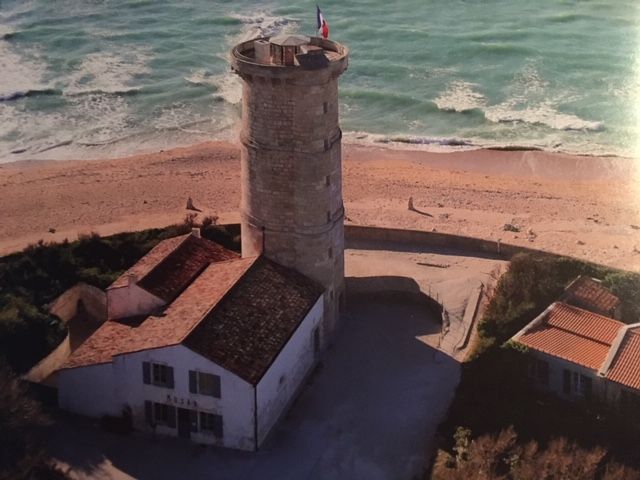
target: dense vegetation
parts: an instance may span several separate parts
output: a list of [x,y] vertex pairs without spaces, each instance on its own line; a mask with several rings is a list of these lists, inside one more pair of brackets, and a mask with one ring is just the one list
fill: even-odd
[[462,365],[461,381],[447,419],[440,429],[442,450],[434,466],[433,479],[475,478],[484,479],[523,479],[532,478],[605,479],[640,478],[640,457],[636,451],[640,441],[640,416],[630,417],[596,404],[575,404],[563,401],[550,394],[545,394],[531,390],[527,381],[525,358],[520,350],[505,342],[558,297],[568,283],[581,273],[599,278],[622,299],[624,321],[637,322],[640,309],[640,276],[606,269],[571,259],[528,254],[516,256],[492,293],[492,299],[479,325],[476,350],[471,360]]
[[[163,229],[153,229],[131,233],[125,233],[103,238],[95,234],[82,237],[78,241],[55,244],[38,243],[29,247],[22,252],[10,255],[0,259],[0,355],[15,372],[22,373],[26,371],[47,354],[61,341],[65,334],[64,326],[47,312],[47,304],[73,285],[81,281],[104,289],[123,272],[163,239],[188,232],[195,224],[194,216],[187,216],[184,223]],[[202,236],[214,240],[231,249],[239,250],[238,231],[227,227],[216,226],[212,219],[203,219]]]
[[10,372],[7,366],[0,364],[0,479],[62,479],[66,477],[49,463],[48,456],[43,448],[42,433],[43,428],[48,424],[48,418],[42,411],[40,405],[27,394],[17,380]]

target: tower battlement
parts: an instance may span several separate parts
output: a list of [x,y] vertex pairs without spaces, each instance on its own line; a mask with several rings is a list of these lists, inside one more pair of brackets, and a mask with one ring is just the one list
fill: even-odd
[[261,253],[279,263],[293,268],[325,286],[325,336],[333,332],[344,292],[344,210],[342,198],[341,143],[342,134],[339,126],[338,77],[348,67],[348,50],[339,43],[320,38],[297,35],[280,35],[275,37],[255,39],[238,44],[232,50],[232,69],[243,79],[242,129],[240,134],[241,152],[241,219],[243,256],[253,256]]

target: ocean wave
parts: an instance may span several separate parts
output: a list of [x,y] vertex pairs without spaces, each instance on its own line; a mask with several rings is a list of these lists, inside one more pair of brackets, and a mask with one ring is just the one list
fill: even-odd
[[190,75],[183,77],[186,81],[194,85],[209,86],[217,86],[217,76],[212,74],[204,69],[198,69],[193,71],[192,71]]
[[16,35],[16,31],[4,25],[0,25],[0,40],[8,40],[12,38]]
[[245,26],[244,27],[239,39],[235,43],[245,41],[259,36],[264,37],[272,36],[281,33],[292,32],[298,28],[298,20],[280,16],[275,16],[266,12],[258,12],[251,16],[235,13],[231,13],[227,16],[238,21]]
[[349,144],[372,145],[380,145],[382,144],[402,149],[423,149],[429,151],[444,152],[458,150],[469,150],[481,147],[470,139],[455,137],[446,137],[392,134],[388,135],[384,134],[376,134],[359,131],[344,132],[343,138],[345,143]]
[[64,90],[64,94],[70,96],[96,93],[119,94],[129,94],[139,91],[142,87],[139,83],[139,78],[148,75],[151,71],[148,65],[152,56],[149,48],[133,47],[122,47],[122,53],[110,52],[99,52],[86,55],[76,70],[70,74],[68,84]]
[[556,130],[571,131],[589,131],[596,132],[604,130],[604,122],[585,120],[575,115],[566,113],[559,112],[549,101],[532,107],[527,107],[520,109],[512,102],[506,103],[486,108],[484,111],[485,118],[489,121],[495,123],[525,123],[533,125],[541,125],[549,127]]
[[40,89],[36,88],[36,89],[23,90],[5,93],[0,93],[0,102],[4,102],[16,100],[21,98],[42,95],[53,95],[58,94],[61,92],[55,89],[49,88],[44,88]]
[[212,79],[216,89],[214,97],[231,104],[236,105],[240,103],[242,99],[242,84],[233,74],[224,74],[222,75],[216,76]]
[[10,44],[2,42],[0,46],[0,86],[0,101],[6,101],[13,100],[30,95],[30,92],[48,92],[54,89],[44,80],[47,72],[47,66],[40,54],[37,50],[31,50],[25,49],[18,54]]
[[477,109],[481,109],[486,106],[486,98],[480,93],[474,90],[479,85],[462,81],[454,81],[448,85],[445,91],[440,94],[434,101],[438,109],[446,111],[463,112],[469,111]]

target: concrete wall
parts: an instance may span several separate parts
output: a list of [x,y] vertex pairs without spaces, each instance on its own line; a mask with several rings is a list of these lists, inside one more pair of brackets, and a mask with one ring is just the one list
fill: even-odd
[[164,305],[164,301],[136,285],[132,283],[126,286],[108,289],[106,293],[107,295],[107,318],[114,319],[125,318],[138,315],[145,315],[150,313]]
[[75,316],[77,312],[78,301],[82,301],[87,312],[92,319],[100,323],[106,319],[107,307],[106,293],[98,288],[84,283],[79,283],[66,291],[55,300],[49,307],[49,312],[61,318],[65,323]]
[[104,415],[120,415],[122,411],[122,406],[118,399],[112,365],[111,363],[61,370],[57,373],[59,407],[64,410],[90,417],[98,418]]
[[[191,441],[245,450],[253,450],[255,446],[254,435],[254,414],[255,396],[253,386],[198,354],[181,345],[117,356],[114,360],[114,372],[119,381],[117,387],[117,396],[122,404],[120,408],[126,404],[132,409],[134,428],[146,431],[153,431],[145,422],[145,400],[172,405],[182,408],[221,415],[223,419],[223,439],[204,433],[191,432]],[[221,398],[189,393],[189,369],[217,375],[221,377]],[[164,364],[173,367],[175,386],[171,389],[143,383],[143,361]],[[154,432],[165,435],[177,436],[179,430],[163,426],[157,426]]]
[[258,440],[259,446],[263,442],[277,421],[281,417],[297,394],[304,380],[314,365],[316,360],[314,350],[314,330],[320,326],[323,316],[323,299],[320,297],[285,347],[279,354],[267,372],[257,385],[258,425]]
[[[341,131],[339,126],[338,77],[347,67],[346,49],[325,67],[311,71],[300,68],[257,64],[250,59],[238,55],[238,51],[251,50],[250,41],[233,48],[232,67],[243,79],[243,97],[241,143],[241,186],[242,252],[244,256],[253,256],[264,250],[265,255],[279,263],[291,267],[317,281],[326,288],[324,333],[327,338],[334,329],[338,311],[338,303],[344,288],[344,247],[341,154]],[[313,39],[325,49],[341,49],[336,43]]]

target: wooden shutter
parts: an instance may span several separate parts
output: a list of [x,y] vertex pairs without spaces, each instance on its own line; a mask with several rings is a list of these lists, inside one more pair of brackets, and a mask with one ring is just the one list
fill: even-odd
[[144,362],[142,363],[143,373],[143,383],[146,384],[150,384],[151,382],[151,374],[150,370],[151,370],[149,362]]
[[569,370],[565,369],[563,372],[563,393],[567,395],[571,394],[571,373]]
[[176,426],[176,407],[174,406],[168,406],[168,413],[167,426],[171,428],[175,428]]
[[213,391],[212,395],[216,398],[221,398],[221,380],[219,376],[217,375],[212,375],[213,379]]
[[193,432],[197,432],[198,430],[198,412],[194,410],[189,410],[190,419],[191,425],[191,431]]
[[213,430],[214,435],[221,438],[223,435],[223,429],[222,416],[213,414],[212,416],[213,418],[213,427],[212,432]]
[[197,372],[189,370],[189,389],[190,393],[198,394],[197,381]]
[[167,365],[167,387],[173,389],[174,387],[174,374],[173,367],[168,367]]
[[149,425],[153,425],[153,415],[152,402],[150,401],[145,401],[145,419],[147,424]]

